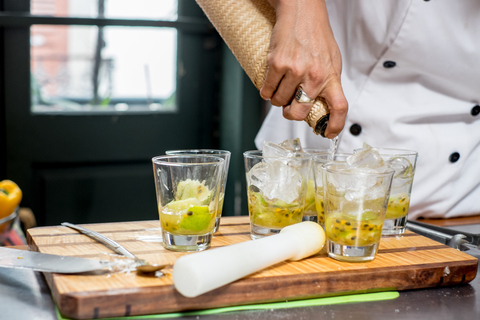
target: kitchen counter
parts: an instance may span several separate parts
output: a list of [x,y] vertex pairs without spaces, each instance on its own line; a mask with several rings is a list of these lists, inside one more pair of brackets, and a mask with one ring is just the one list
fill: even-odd
[[[402,291],[397,299],[392,300],[332,305],[256,311],[242,311],[211,315],[180,317],[186,319],[220,319],[224,320],[243,319],[355,319],[387,319],[391,320],[400,319],[433,319],[437,320],[448,319],[480,319],[480,279],[477,272],[477,277],[468,284],[448,287]],[[50,291],[41,273],[27,270],[0,268],[0,319],[27,319],[31,320],[40,319],[44,320],[57,319],[54,303],[51,297]],[[462,230],[458,226],[454,228]]]

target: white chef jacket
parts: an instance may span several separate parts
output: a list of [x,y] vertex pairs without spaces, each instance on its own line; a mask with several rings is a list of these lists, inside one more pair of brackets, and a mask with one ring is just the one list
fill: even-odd
[[[415,150],[419,153],[412,192],[409,218],[428,217],[453,217],[480,214],[480,0],[453,1],[449,0],[370,0],[366,1],[326,0],[332,27],[343,58],[342,85],[349,104],[349,111],[344,129],[339,138],[339,152],[351,152],[366,142],[375,147],[385,147]],[[265,139],[276,142],[299,137],[304,147],[329,149],[329,140],[316,136],[306,122],[289,121],[283,118],[281,108],[272,107],[254,141],[259,149]]]

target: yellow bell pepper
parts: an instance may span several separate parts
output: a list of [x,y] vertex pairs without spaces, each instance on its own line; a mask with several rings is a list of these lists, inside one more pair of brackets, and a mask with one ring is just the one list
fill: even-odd
[[17,206],[19,205],[22,198],[22,192],[18,185],[12,181],[8,180],[0,181],[0,219],[5,217],[13,213]]

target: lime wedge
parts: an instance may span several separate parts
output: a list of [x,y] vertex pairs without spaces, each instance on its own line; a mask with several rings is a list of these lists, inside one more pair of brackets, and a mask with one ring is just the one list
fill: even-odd
[[197,206],[191,206],[184,216],[179,225],[180,228],[198,232],[208,228],[212,219],[212,214],[210,214],[208,206],[202,205]]
[[[173,201],[169,203],[165,206],[165,208],[172,212],[177,214],[186,213],[189,209],[191,207],[201,206],[203,207],[201,203],[198,199],[194,198],[190,198],[188,199]],[[207,209],[208,211],[208,206]]]
[[282,200],[278,199],[279,200],[274,201],[272,205],[273,207],[280,208],[289,208],[293,207],[298,206],[298,203],[294,202],[290,203],[288,203]]
[[307,186],[307,190],[306,201],[309,202],[315,201],[315,186],[314,181],[313,179],[309,179]]
[[253,206],[268,206],[268,204],[267,202],[260,193],[256,192],[252,192],[249,194],[250,204]]
[[206,205],[196,205],[194,206],[190,206],[189,211],[190,211],[194,214],[204,214],[208,213],[209,215],[209,207]]
[[362,213],[361,218],[362,221],[367,221],[377,219],[379,218],[379,214],[380,213],[369,210],[367,210]]

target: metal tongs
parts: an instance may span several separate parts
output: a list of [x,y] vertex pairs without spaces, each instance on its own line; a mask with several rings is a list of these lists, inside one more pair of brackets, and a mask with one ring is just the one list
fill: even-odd
[[474,234],[446,228],[415,221],[409,221],[407,223],[407,229],[436,241],[472,255],[480,259],[480,234]]

